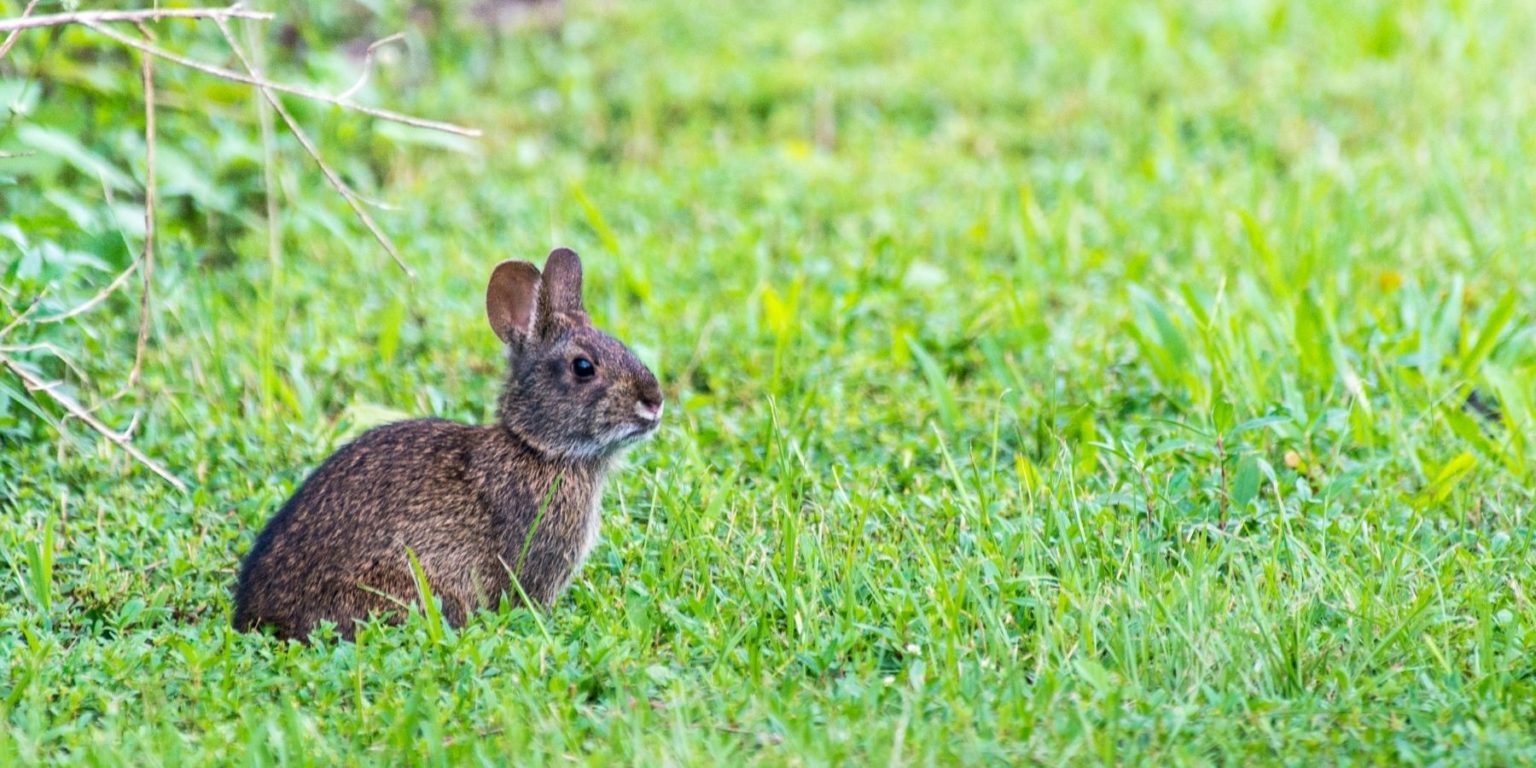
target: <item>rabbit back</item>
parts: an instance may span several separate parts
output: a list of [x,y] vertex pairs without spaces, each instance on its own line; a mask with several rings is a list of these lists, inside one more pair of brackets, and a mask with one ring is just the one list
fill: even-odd
[[333,621],[344,636],[351,636],[353,620],[377,612],[386,612],[416,601],[418,593],[406,549],[415,553],[449,620],[457,625],[472,608],[505,587],[508,577],[494,556],[498,549],[488,512],[483,509],[469,480],[469,465],[481,429],[443,420],[425,419],[398,423],[370,430],[329,457],[269,522],[244,560],[237,587],[235,625],[245,630],[268,624],[281,636],[304,636],[322,620]]

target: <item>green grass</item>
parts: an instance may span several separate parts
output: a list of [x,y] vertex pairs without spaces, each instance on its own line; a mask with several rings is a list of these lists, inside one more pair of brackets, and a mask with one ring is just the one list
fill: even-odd
[[[373,96],[386,105],[484,127],[478,149],[355,142],[368,123],[307,107],[329,153],[398,209],[376,214],[421,276],[407,282],[291,145],[283,145],[281,267],[268,257],[259,192],[227,247],[187,237],[166,244],[144,387],[101,411],[115,425],[141,413],[136,443],[196,487],[182,496],[102,442],[65,440],[10,398],[0,473],[0,763],[766,764],[1536,764],[1536,271],[1535,10],[1519,2],[773,2],[700,7],[662,0],[575,5],[562,36],[530,33],[472,49],[422,83]],[[456,632],[418,614],[405,626],[366,628],[355,644],[287,645],[229,629],[233,570],[261,525],[319,460],[381,412],[489,420],[500,369],[481,297],[489,267],[563,244],[585,255],[591,313],[652,363],[670,399],[664,428],[609,485],[601,544],[556,610],[487,612]],[[137,313],[129,297],[69,328],[104,397],[130,368]],[[1472,386],[1501,403],[1498,425],[1461,408]],[[234,89],[225,116],[250,137],[250,95]],[[59,284],[84,293],[107,273],[73,270]]]

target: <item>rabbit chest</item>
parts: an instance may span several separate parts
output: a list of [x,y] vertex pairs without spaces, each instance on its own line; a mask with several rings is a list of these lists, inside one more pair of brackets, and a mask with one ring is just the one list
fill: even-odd
[[601,465],[574,462],[553,464],[517,461],[509,463],[507,471],[488,481],[481,494],[489,509],[498,541],[499,562],[516,577],[521,588],[536,602],[550,602],[568,583],[593,549],[600,530],[601,494],[605,471]]

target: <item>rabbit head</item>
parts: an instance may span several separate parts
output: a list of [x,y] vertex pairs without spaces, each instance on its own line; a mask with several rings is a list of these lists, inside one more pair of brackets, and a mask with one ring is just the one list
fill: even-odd
[[603,459],[651,435],[659,424],[664,401],[655,375],[620,341],[593,327],[582,302],[582,263],[575,252],[561,247],[549,254],[542,273],[528,261],[506,261],[494,268],[487,290],[487,316],[494,331],[509,349],[509,373],[499,404],[499,420],[508,430],[538,451],[552,457],[576,459]]

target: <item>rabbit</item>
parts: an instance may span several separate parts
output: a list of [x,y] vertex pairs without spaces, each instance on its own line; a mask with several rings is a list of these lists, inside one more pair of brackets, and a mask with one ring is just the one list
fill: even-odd
[[333,622],[340,637],[352,640],[358,622],[376,614],[397,624],[404,605],[420,600],[407,550],[415,554],[433,594],[441,598],[442,618],[461,628],[474,610],[495,605],[504,596],[540,607],[552,606],[591,551],[599,532],[601,488],[617,456],[657,431],[664,401],[657,377],[618,340],[593,327],[582,303],[582,266],[576,252],[560,247],[549,254],[542,273],[528,261],[505,261],[494,268],[487,287],[486,310],[491,328],[508,349],[509,367],[493,426],[475,426],[439,419],[408,420],[370,429],[325,460],[269,521],[242,562],[235,591],[234,627],[245,632],[266,628],[280,638],[306,640],[321,621]]

